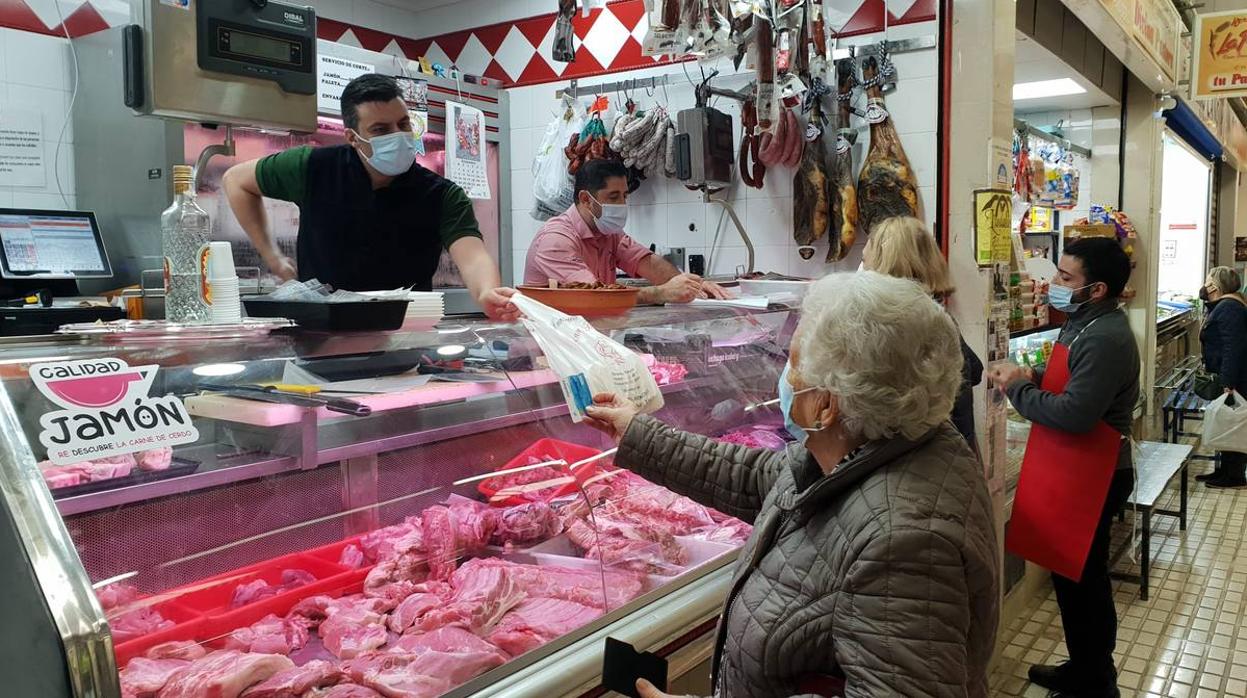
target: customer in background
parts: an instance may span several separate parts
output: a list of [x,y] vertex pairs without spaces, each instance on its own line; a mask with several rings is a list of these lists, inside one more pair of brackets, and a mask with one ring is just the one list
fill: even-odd
[[[1200,335],[1205,370],[1217,376],[1225,392],[1236,391],[1241,395],[1247,390],[1247,301],[1241,293],[1242,280],[1238,272],[1228,267],[1220,266],[1210,270],[1204,286],[1200,291],[1200,297],[1210,309]],[[1217,454],[1217,467],[1213,473],[1197,476],[1196,480],[1203,480],[1207,486],[1215,488],[1235,488],[1247,486],[1247,454],[1223,451]]]
[[619,161],[593,160],[582,165],[575,175],[574,188],[575,203],[565,212],[550,219],[540,228],[527,253],[524,285],[545,287],[551,281],[560,283],[615,284],[617,268],[631,276],[648,280],[652,286],[642,288],[637,296],[640,303],[687,303],[699,298],[725,299],[728,295],[721,287],[694,274],[683,273],[669,262],[638,243],[625,233],[628,216],[628,192],[627,169]]
[[[912,217],[894,217],[877,224],[867,240],[863,253],[863,268],[891,276],[910,279],[920,284],[944,308],[955,289],[951,281],[947,263],[931,234],[922,221]],[[959,338],[963,364],[962,381],[952,413],[953,424],[977,453],[973,402],[973,387],[982,383],[983,363],[963,339]]]
[[[811,286],[791,347],[783,412],[807,437],[782,453],[728,444],[671,428],[609,395],[597,396],[589,422],[621,443],[615,463],[706,505],[756,523],[753,535],[739,556],[741,568],[720,621],[713,665],[714,694],[726,698],[788,697],[800,694],[831,696],[987,696],[987,666],[992,653],[999,611],[997,549],[991,504],[981,466],[948,420],[962,377],[957,330],[949,317],[917,283],[869,272],[830,275]],[[664,695],[645,683],[642,696]]]
[[[1030,681],[1053,691],[1053,697],[1097,698],[1119,696],[1113,654],[1116,645],[1117,619],[1109,573],[1109,550],[1112,519],[1128,499],[1134,483],[1130,437],[1139,390],[1140,361],[1136,341],[1118,301],[1131,274],[1130,260],[1115,238],[1085,238],[1067,244],[1048,292],[1053,307],[1068,314],[1049,364],[1041,371],[1008,364],[991,369],[991,382],[1005,391],[1020,416],[1046,428],[1028,441],[1027,452],[1045,453],[1047,444],[1057,439],[1079,444],[1081,461],[1075,465],[1089,484],[1093,473],[1109,472],[1107,491],[1094,529],[1079,582],[1056,573],[1052,574],[1070,660],[1058,666],[1031,666]],[[1070,472],[1070,463],[1035,462],[1037,467],[1050,469],[1039,479]],[[1058,505],[1067,499],[1058,487],[1052,495]],[[1095,437],[1095,448],[1082,446],[1084,441]],[[1075,482],[1068,487],[1086,489],[1086,485]]]

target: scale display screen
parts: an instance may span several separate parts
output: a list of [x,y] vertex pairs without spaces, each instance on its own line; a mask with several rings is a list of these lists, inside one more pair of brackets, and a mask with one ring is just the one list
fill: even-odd
[[217,31],[219,52],[223,55],[249,59],[258,59],[294,68],[303,66],[303,53],[301,43],[272,36],[266,36],[225,26],[218,26]]

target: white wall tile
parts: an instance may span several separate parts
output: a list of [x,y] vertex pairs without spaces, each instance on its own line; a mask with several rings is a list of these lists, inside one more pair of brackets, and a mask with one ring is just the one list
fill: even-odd
[[892,117],[895,129],[902,137],[908,134],[936,132],[936,122],[931,118],[935,113],[934,107],[938,97],[938,83],[936,77],[901,81],[896,91],[886,97],[886,104]]
[[[5,103],[15,108],[37,112],[42,116],[42,125],[44,140],[55,140],[59,138],[67,118],[70,95],[62,90],[16,84],[8,86],[8,98]],[[73,143],[72,123],[65,131],[65,143]]]
[[743,220],[747,231],[755,245],[764,244],[788,244],[792,241],[793,219],[793,200],[790,196],[781,198],[761,199],[750,199],[746,215]]
[[41,87],[63,86],[67,88],[71,84],[69,76],[69,53],[66,40],[22,31],[5,31],[2,41],[6,66],[6,79],[9,83]]
[[514,210],[512,219],[513,241],[513,247],[527,251],[539,229],[545,222],[534,219],[527,210]]
[[[703,202],[668,204],[667,237],[667,244],[671,247],[706,247],[710,242],[707,222],[709,217],[707,207]],[[717,222],[717,214],[712,219]],[[712,221],[708,226],[714,226]]]
[[532,209],[534,203],[533,182],[530,170],[526,168],[511,170],[511,202],[510,207],[516,210],[527,211]]
[[668,207],[664,205],[634,205],[630,200],[628,222],[626,229],[628,234],[638,243],[647,247],[652,244],[656,245],[660,248],[664,248],[670,245],[669,240]]

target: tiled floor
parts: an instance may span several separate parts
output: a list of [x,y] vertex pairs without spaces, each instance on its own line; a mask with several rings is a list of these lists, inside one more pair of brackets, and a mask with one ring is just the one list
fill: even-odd
[[[1191,481],[1188,528],[1181,533],[1175,518],[1153,515],[1151,597],[1148,602],[1139,601],[1137,584],[1115,582],[1118,615],[1120,619],[1116,658],[1122,696],[1189,698],[1247,697],[1247,605],[1243,602],[1247,581],[1247,548],[1244,524],[1247,490],[1211,490]],[[990,679],[992,695],[1042,698],[1047,692],[1025,680],[1028,667],[1035,663],[1056,663],[1065,659],[1065,647],[1055,596],[1049,591],[1046,597],[1035,601],[1021,616],[1006,625],[1003,652]],[[1211,461],[1194,460],[1191,467],[1191,476],[1211,468]],[[1114,534],[1115,544],[1129,534],[1129,516]],[[1127,555],[1116,566],[1120,570],[1130,563]],[[1176,510],[1176,481],[1170,494]]]

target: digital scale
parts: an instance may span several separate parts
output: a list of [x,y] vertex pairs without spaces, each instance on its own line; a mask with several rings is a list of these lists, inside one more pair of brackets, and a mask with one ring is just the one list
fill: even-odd
[[140,21],[123,30],[124,96],[126,105],[140,114],[204,123],[305,132],[315,132],[317,83],[316,16],[313,8],[269,0],[140,0],[136,11]]

